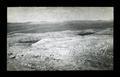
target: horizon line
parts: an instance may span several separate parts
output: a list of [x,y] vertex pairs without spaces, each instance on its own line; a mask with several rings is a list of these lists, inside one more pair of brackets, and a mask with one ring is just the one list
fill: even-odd
[[31,21],[19,22],[6,22],[9,23],[30,23],[34,22],[32,23],[37,22],[52,22],[53,23],[60,22],[73,21],[113,21],[113,19],[109,20],[71,20],[59,21],[54,21],[56,22],[52,21],[47,21],[49,20],[43,21],[45,20],[41,21]]

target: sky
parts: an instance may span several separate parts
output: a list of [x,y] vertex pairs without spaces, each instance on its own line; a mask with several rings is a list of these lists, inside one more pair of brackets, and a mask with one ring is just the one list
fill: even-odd
[[55,22],[65,21],[74,20],[113,20],[113,9],[114,11],[113,7],[7,7],[7,22],[38,22],[42,21]]

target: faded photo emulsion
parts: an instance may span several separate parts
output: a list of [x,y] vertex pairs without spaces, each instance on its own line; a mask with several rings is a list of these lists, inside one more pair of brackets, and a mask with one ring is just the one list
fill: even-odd
[[114,8],[112,7],[7,7],[7,71],[59,71],[72,71],[99,70],[113,70],[113,19],[113,12]]

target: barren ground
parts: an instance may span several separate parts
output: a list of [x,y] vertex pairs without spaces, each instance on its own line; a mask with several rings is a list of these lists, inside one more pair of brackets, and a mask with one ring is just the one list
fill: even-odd
[[[75,31],[68,30],[64,31],[53,32],[39,33],[15,33],[7,36],[7,70],[12,71],[19,71],[23,70],[23,71],[27,70],[31,71],[32,70],[42,71],[49,70],[55,71],[56,70],[98,70],[112,70],[113,68],[113,35],[111,31],[108,31],[111,29],[107,29],[97,32],[96,33],[93,29],[89,30],[91,29],[87,30],[81,31],[83,30]],[[86,35],[85,33],[89,32]],[[90,33],[91,31],[91,34],[89,34]]]

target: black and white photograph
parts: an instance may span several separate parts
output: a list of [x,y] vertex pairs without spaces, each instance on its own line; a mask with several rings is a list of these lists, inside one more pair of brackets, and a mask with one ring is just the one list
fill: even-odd
[[114,20],[114,7],[7,7],[7,71],[72,71],[103,70],[114,70],[113,65],[114,67],[113,60],[114,59],[113,52],[113,36],[114,30],[113,32]]

